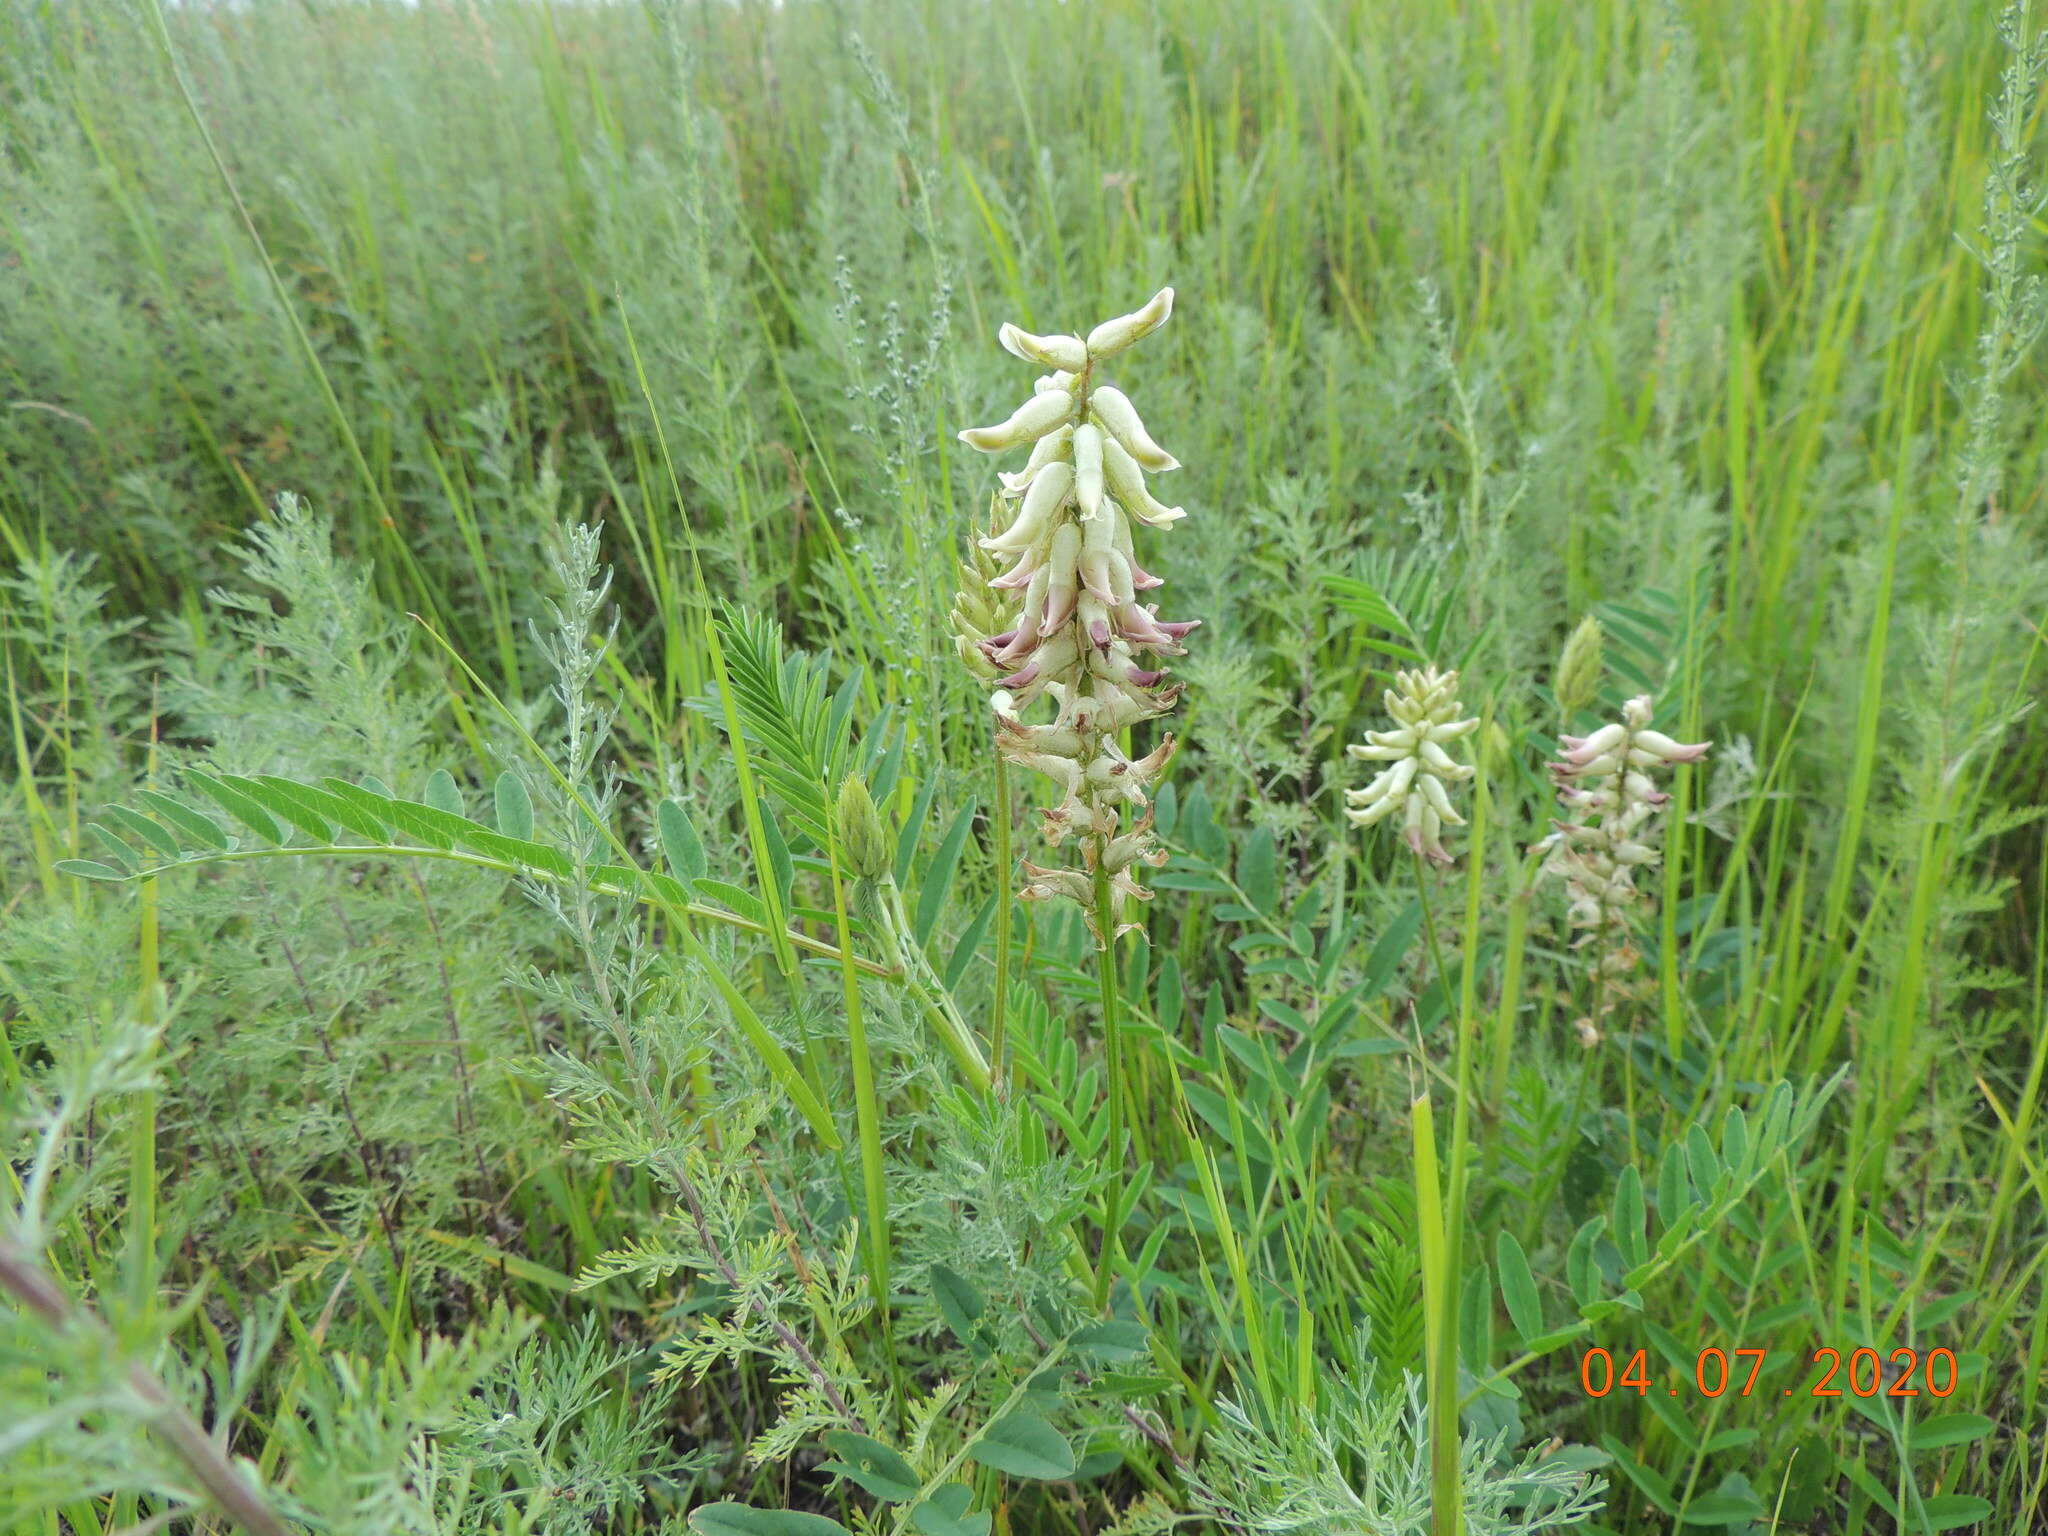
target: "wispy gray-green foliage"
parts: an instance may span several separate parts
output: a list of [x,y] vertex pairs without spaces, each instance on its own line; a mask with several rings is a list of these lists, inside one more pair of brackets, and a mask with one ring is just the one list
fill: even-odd
[[[1457,1334],[1469,1528],[1948,1529],[2038,1524],[2048,1348],[2040,644],[2045,607],[2038,148],[2042,17],[1970,4],[1044,4],[192,6],[85,0],[0,13],[0,1117],[12,1169],[0,1225],[105,1332],[0,1308],[0,1527],[107,1532],[180,1519],[199,1494],[127,1374],[140,1361],[223,1435],[288,1519],[326,1531],[663,1531],[805,1536],[780,1510],[923,1536],[1013,1531],[1427,1529],[1424,1280],[1409,1106],[1426,1087],[1448,1127],[1460,1022],[1476,1041]],[[995,783],[985,704],[949,651],[944,619],[991,477],[952,437],[1018,393],[995,327],[1081,328],[1173,283],[1175,318],[1126,370],[1198,516],[1143,545],[1195,631],[1147,932],[1118,955],[1140,1157],[1109,1148],[1094,952],[1074,915],[1021,907],[998,995]],[[1628,985],[1608,994],[1526,853],[1556,809],[1543,758],[1638,692],[1711,760],[1679,778]],[[1489,797],[1477,878],[1429,876],[1337,815],[1392,666],[1461,667]],[[1754,1398],[1584,1393],[1577,1352],[1594,1343],[1688,1383],[1705,1346],[1773,1351]],[[1811,1398],[1817,1347],[1956,1351],[1953,1396]],[[891,1295],[877,1306],[844,955],[875,1072]],[[834,809],[848,773],[871,790],[894,854],[887,880],[835,882]],[[1607,637],[1598,699],[1566,719],[1551,689],[1559,643],[1590,612]],[[974,1089],[957,1038],[989,1053],[1002,1011],[1008,1090]]]

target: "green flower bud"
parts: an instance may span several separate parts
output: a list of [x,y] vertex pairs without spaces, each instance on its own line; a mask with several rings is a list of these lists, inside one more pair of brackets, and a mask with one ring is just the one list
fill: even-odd
[[858,879],[879,881],[891,872],[893,865],[890,843],[880,815],[863,780],[857,775],[849,774],[842,783],[835,812],[835,829],[843,863]]
[[1498,721],[1489,721],[1481,732],[1478,754],[1481,771],[1491,781],[1502,777],[1510,763],[1512,751],[1511,738]]
[[1597,620],[1589,614],[1575,627],[1562,652],[1554,676],[1553,692],[1565,721],[1594,702],[1603,670],[1602,646],[1603,632]]

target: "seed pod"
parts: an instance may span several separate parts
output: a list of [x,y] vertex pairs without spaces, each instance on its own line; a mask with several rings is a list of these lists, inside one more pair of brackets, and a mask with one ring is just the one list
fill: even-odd
[[1078,338],[1068,335],[1040,336],[1025,332],[1013,324],[1005,323],[999,330],[999,343],[1015,357],[1051,368],[1076,372],[1088,366],[1088,351],[1086,345]]
[[1139,310],[1101,323],[1091,330],[1086,340],[1085,349],[1089,358],[1098,361],[1124,350],[1165,323],[1172,311],[1174,289],[1165,286]]
[[1133,405],[1121,391],[1109,386],[1101,386],[1090,391],[1090,406],[1093,417],[1129,454],[1142,468],[1158,473],[1178,468],[1180,462],[1154,442],[1146,430]]

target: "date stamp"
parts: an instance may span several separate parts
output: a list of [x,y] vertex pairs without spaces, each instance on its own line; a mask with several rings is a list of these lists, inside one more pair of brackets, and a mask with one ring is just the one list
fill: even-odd
[[[1955,1393],[1959,1372],[1955,1352],[1942,1346],[1924,1353],[1904,1346],[1885,1353],[1864,1346],[1847,1351],[1823,1346],[1813,1351],[1802,1384],[1784,1387],[1780,1395],[1836,1399],[1844,1396],[1909,1398],[1924,1395],[1943,1400]],[[1619,1362],[1607,1347],[1593,1346],[1581,1356],[1580,1383],[1588,1397],[1603,1398],[1617,1391],[1631,1391],[1642,1397],[1661,1390],[1671,1396],[1746,1397],[1769,1394],[1769,1388],[1758,1389],[1773,1353],[1761,1348],[1725,1349],[1711,1345],[1700,1349],[1689,1375],[1682,1366],[1667,1374],[1654,1374],[1647,1350],[1639,1348]]]

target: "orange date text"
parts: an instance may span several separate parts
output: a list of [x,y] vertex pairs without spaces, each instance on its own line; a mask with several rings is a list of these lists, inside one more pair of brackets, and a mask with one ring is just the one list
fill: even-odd
[[1761,1385],[1771,1353],[1761,1348],[1723,1348],[1710,1345],[1700,1349],[1689,1370],[1653,1368],[1644,1348],[1621,1357],[1604,1347],[1592,1347],[1580,1358],[1580,1384],[1588,1396],[1601,1399],[1619,1390],[1645,1396],[1653,1392],[1704,1397],[1771,1395],[1816,1397],[1950,1397],[1956,1389],[1959,1368],[1953,1351],[1944,1347],[1925,1352],[1903,1346],[1884,1353],[1864,1346],[1846,1351],[1826,1346],[1813,1351],[1801,1386],[1789,1386]]

